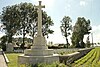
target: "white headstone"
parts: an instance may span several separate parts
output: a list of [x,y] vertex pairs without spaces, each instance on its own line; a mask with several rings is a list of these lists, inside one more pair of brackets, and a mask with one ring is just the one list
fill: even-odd
[[13,47],[14,47],[12,43],[8,43],[6,47],[6,51],[9,52],[13,52]]

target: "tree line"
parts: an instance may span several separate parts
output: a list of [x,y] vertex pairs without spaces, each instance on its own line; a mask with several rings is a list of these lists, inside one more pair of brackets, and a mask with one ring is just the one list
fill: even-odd
[[[25,44],[24,40],[25,42],[25,37],[27,34],[32,37],[33,37],[33,40],[35,35],[36,37],[37,31],[37,22],[38,16],[37,9],[33,7],[35,6],[31,4],[33,3],[19,3],[21,4],[17,4],[10,6],[3,7],[1,22],[1,24],[2,24],[0,28],[2,32],[3,31],[4,31],[6,35],[1,38],[5,40],[0,41],[3,43],[12,43],[12,39],[14,35],[23,35],[23,42],[21,46],[23,47],[21,48],[23,48]],[[84,36],[85,35],[90,33],[89,31],[92,29],[90,25],[90,21],[89,19],[87,20],[83,17],[78,17],[77,21],[74,27],[72,27],[71,23],[72,21],[70,17],[68,16],[66,16],[62,19],[60,28],[63,36],[65,36],[66,40],[66,44],[65,47],[66,45],[68,49],[69,44],[68,39],[67,37],[71,34],[70,31],[73,31],[71,39],[72,41],[72,45],[74,45],[74,47],[85,47],[84,44],[83,40]],[[51,35],[54,31],[50,29],[51,28],[49,27],[54,25],[53,21],[50,16],[48,16],[46,12],[42,10],[42,33],[44,37],[45,35],[48,39],[50,33]]]
[[[1,31],[4,31],[6,35],[6,39],[5,44],[6,42],[8,43],[12,43],[12,37],[15,35],[23,35],[23,42],[21,46],[23,47],[21,48],[23,48],[25,44],[24,40],[25,42],[25,37],[27,34],[32,37],[33,37],[34,40],[34,37],[37,33],[37,21],[38,17],[37,19],[38,15],[36,7],[35,9],[34,6],[33,7],[32,3],[19,3],[21,4],[16,4],[11,6],[7,6],[3,8],[2,15],[1,24],[2,22]],[[47,38],[49,37],[48,34],[53,34],[51,33],[55,32],[48,27],[55,25],[54,24],[50,16],[49,17],[45,11],[42,11],[42,26],[43,24],[42,30],[43,36],[47,36]]]
[[89,38],[88,36],[87,43],[86,45],[83,41],[84,37],[84,35],[88,35],[92,32],[89,31],[93,29],[92,28],[90,25],[90,20],[89,19],[87,20],[83,17],[78,17],[76,22],[74,26],[72,27],[71,23],[72,21],[70,17],[68,16],[64,16],[64,18],[62,19],[60,28],[63,36],[66,38],[66,43],[67,49],[69,45],[68,38],[68,37],[71,33],[72,30],[71,43],[72,41],[72,46],[78,48],[84,48],[88,46],[89,47],[90,47],[90,43]]

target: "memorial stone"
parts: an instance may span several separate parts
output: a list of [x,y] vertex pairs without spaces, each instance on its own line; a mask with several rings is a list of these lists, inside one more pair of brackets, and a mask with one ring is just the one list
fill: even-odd
[[38,27],[37,36],[35,36],[34,41],[34,45],[30,48],[32,49],[27,49],[24,51],[24,55],[20,55],[18,58],[18,61],[19,65],[22,64],[34,64],[32,65],[39,63],[52,63],[58,61],[59,61],[59,57],[57,56],[53,56],[53,50],[52,49],[48,49],[48,47],[46,45],[46,40],[44,36],[43,38],[42,31],[42,12],[41,8],[45,8],[46,7],[41,5],[41,1],[39,1],[39,6],[33,6],[38,9]]

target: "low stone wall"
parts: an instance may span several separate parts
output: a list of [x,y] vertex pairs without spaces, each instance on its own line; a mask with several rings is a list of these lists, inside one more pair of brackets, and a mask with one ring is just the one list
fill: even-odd
[[75,48],[71,48],[67,49],[53,49],[53,53],[57,54],[63,52],[67,52],[65,51],[70,52],[76,52],[80,50],[81,49]]
[[53,53],[55,54],[59,54],[68,53],[73,53],[79,51],[81,49],[75,48],[71,48],[67,49],[53,49]]
[[21,53],[25,52],[21,49],[16,49],[18,50],[14,50],[13,52],[17,53]]
[[76,60],[82,57],[87,54],[87,53],[93,49],[94,48],[84,48],[86,49],[81,49],[77,52],[71,54],[63,55],[59,56],[59,59],[60,63],[64,63],[64,64],[68,63],[72,63]]
[[3,55],[6,63],[9,63],[10,62],[7,57],[5,53],[3,51]]

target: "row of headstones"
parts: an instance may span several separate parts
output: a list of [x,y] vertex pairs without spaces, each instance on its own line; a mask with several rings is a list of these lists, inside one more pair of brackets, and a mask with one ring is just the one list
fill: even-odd
[[[19,49],[18,50],[14,50],[14,44],[12,43],[8,43],[6,47],[6,51],[9,52],[23,52],[23,50]],[[68,52],[73,51],[78,51],[80,49],[54,49],[54,51],[53,49],[54,53],[62,52],[63,50],[63,52],[68,51]]]
[[[6,46],[6,51],[9,52],[22,52],[24,51],[20,49],[16,50],[14,48],[15,43],[8,43]],[[63,52],[69,51],[67,52],[74,51],[78,51],[80,49],[74,48],[70,49],[54,49],[54,53]]]

